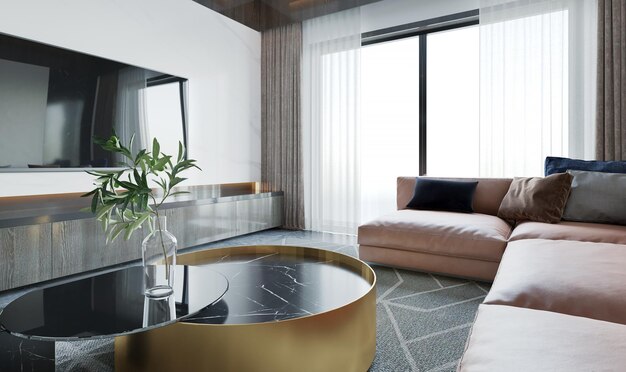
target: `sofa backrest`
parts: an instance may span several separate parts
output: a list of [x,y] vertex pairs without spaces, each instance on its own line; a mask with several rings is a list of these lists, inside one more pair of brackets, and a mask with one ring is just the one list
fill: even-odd
[[[512,179],[506,178],[440,178],[438,179],[465,181],[478,181],[473,203],[473,208],[476,213],[493,215],[496,216],[500,205],[510,186]],[[398,210],[405,209],[410,200],[412,199],[415,187],[416,177],[397,177],[397,206]]]

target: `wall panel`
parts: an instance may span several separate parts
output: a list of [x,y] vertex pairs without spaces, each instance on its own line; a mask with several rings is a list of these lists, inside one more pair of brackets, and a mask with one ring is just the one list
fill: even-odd
[[0,229],[0,290],[3,290],[47,280],[52,277],[51,262],[51,224],[34,225],[6,228]]

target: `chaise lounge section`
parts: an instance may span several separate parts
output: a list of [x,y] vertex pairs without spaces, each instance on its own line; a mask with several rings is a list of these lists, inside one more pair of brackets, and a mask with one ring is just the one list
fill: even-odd
[[554,240],[531,239],[517,241],[509,243],[492,287],[484,302],[486,304],[503,305],[548,311],[617,323],[626,324],[626,246],[617,244]]
[[458,371],[467,372],[521,371],[621,371],[626,365],[626,326],[619,324],[552,312],[500,305],[488,305],[482,304],[479,308],[467,345],[466,350],[458,366]]
[[360,257],[365,261],[394,266],[490,281],[495,279],[492,288],[479,309],[462,358],[458,367],[458,371],[523,371],[546,370],[563,371],[622,370],[626,363],[626,226],[595,223],[561,221],[553,224],[538,222],[521,222],[513,229],[496,215],[512,179],[475,179],[478,183],[473,202],[474,213],[441,212],[404,209],[413,195],[416,178],[398,177],[398,211],[362,225],[359,229]]
[[525,240],[509,243],[493,286],[479,310],[457,370],[463,372],[490,371],[623,371],[626,361],[626,246],[617,244],[550,240]]

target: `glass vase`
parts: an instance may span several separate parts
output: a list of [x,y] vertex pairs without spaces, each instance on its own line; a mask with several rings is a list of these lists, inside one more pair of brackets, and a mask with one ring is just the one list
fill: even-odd
[[173,293],[175,273],[177,246],[177,240],[167,229],[165,216],[160,216],[154,219],[152,232],[142,241],[142,260],[144,269],[145,289],[145,295],[152,298],[161,298],[169,296]]
[[143,328],[145,328],[176,320],[175,296],[168,296],[159,298],[155,298],[148,296],[144,296]]

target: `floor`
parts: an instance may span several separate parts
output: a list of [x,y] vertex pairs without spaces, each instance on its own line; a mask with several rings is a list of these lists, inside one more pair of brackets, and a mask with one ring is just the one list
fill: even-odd
[[[461,355],[478,306],[483,300],[489,289],[489,284],[373,265],[377,275],[377,353],[370,372],[433,371],[454,371]],[[275,229],[217,242],[192,249],[184,252],[228,246],[264,244],[306,246],[326,249],[354,256],[358,256],[355,236],[303,231],[291,231]],[[93,341],[89,342],[68,342],[56,343],[57,371],[113,371],[112,341]],[[0,293],[0,309],[24,292],[24,290]]]

